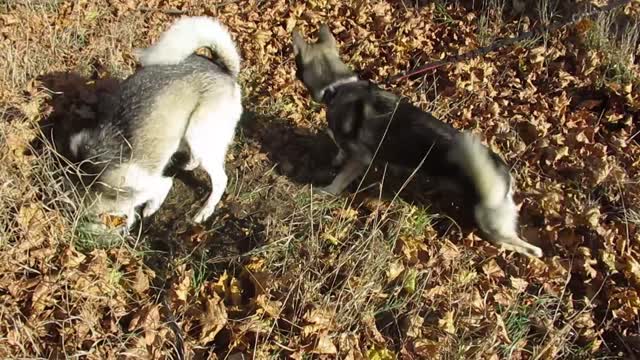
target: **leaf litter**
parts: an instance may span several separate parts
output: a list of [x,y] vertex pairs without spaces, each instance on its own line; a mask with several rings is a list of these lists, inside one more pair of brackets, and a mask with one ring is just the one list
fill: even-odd
[[[212,258],[203,267],[186,260],[174,268],[166,299],[183,334],[186,353],[195,358],[271,357],[370,359],[448,358],[453,355],[477,358],[592,358],[600,356],[631,356],[640,333],[640,218],[640,189],[639,82],[611,78],[606,52],[588,44],[594,21],[583,21],[575,28],[550,35],[543,45],[508,47],[479,59],[448,65],[423,78],[390,87],[457,128],[473,129],[514,168],[525,236],[545,248],[545,259],[529,259],[501,252],[470,234],[437,228],[446,221],[435,218],[424,223],[413,204],[381,202],[361,207],[309,198],[304,187],[268,170],[278,165],[262,146],[249,137],[230,154],[230,163],[246,190],[227,195],[220,217],[233,224],[222,228],[194,228],[182,233],[186,244]],[[283,121],[297,134],[318,133],[324,126],[324,112],[313,105],[295,76],[289,33],[296,27],[309,36],[326,20],[335,34],[345,62],[379,84],[389,76],[431,60],[475,49],[481,43],[478,11],[448,2],[436,2],[417,7],[398,1],[224,1],[205,3],[191,0],[139,1],[58,2],[50,7],[21,2],[0,17],[0,43],[4,54],[27,54],[2,75],[1,102],[19,110],[19,121],[2,122],[3,158],[0,175],[2,219],[0,297],[0,355],[56,358],[71,354],[93,358],[169,358],[176,340],[155,297],[156,272],[148,267],[137,248],[79,250],[70,236],[73,223],[54,199],[46,203],[42,184],[29,187],[41,158],[22,155],[40,115],[52,112],[51,91],[34,78],[58,70],[91,72],[97,61],[112,68],[97,77],[130,73],[134,66],[132,48],[150,43],[173,19],[172,11],[217,17],[229,27],[244,57],[242,81],[248,110],[260,115],[254,129],[258,138]],[[211,249],[231,233],[236,244],[264,238],[263,250],[224,261]],[[95,93],[80,93],[72,113],[87,122],[95,116]],[[516,33],[519,21],[505,18],[493,27],[503,36]],[[259,228],[244,211],[245,195],[254,200]],[[640,6],[632,4],[623,11],[637,20]],[[372,250],[384,261],[373,267]],[[115,228],[122,219],[105,219]],[[627,64],[637,74],[637,63]],[[420,226],[421,232],[404,231]]]

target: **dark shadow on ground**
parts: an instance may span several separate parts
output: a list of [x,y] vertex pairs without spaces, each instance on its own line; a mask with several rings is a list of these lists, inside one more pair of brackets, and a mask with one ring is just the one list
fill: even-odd
[[53,146],[59,153],[67,158],[71,157],[68,150],[68,139],[70,135],[83,129],[96,126],[96,120],[105,109],[109,102],[102,102],[98,100],[107,98],[113,94],[118,86],[120,80],[109,77],[99,77],[98,71],[88,79],[77,73],[71,72],[59,72],[49,73],[38,77],[37,81],[51,94],[45,105],[52,110],[47,114],[38,123],[43,136],[33,139],[31,149],[37,152],[42,150],[45,145]]
[[[337,153],[337,147],[326,133],[299,128],[285,120],[268,117],[253,113],[248,113],[242,124],[242,130],[245,136],[257,142],[263,151],[276,166],[276,172],[299,184],[310,184],[314,186],[324,186],[331,182],[338,170],[331,167],[331,160]],[[401,190],[399,197],[404,201],[428,209],[429,213],[446,215],[436,224],[436,229],[443,235],[451,231],[452,227],[460,227],[465,234],[474,228],[473,220],[468,211],[463,211],[460,201],[449,194],[434,190],[434,186],[428,177],[418,175],[406,184],[406,181],[412,172],[404,169],[391,169],[384,164],[377,163],[371,167],[360,188],[365,190],[358,191],[359,180],[354,181],[347,190],[349,194],[357,193],[355,197],[356,207],[369,198],[379,198],[382,194],[382,200],[389,201]],[[380,183],[384,184],[380,190]]]
[[316,186],[330,182],[333,176],[331,166],[331,160],[337,153],[337,149],[333,142],[327,134],[323,132],[316,133],[309,129],[297,127],[285,120],[264,116],[247,110],[240,125],[243,135],[257,143],[260,148],[276,166],[278,173],[287,177],[298,184],[312,184]]

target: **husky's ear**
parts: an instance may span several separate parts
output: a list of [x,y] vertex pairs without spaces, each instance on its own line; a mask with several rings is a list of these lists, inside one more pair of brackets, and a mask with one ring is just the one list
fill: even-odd
[[292,38],[294,55],[295,56],[301,55],[303,57],[306,52],[307,48],[307,44],[306,42],[298,30],[294,30],[292,34]]
[[336,46],[336,41],[331,32],[327,24],[322,24],[320,27],[318,36],[321,43],[332,46]]

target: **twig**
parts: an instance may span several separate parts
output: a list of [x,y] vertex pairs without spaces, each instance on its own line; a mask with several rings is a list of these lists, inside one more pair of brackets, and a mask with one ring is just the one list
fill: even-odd
[[141,12],[159,12],[170,15],[178,15],[185,14],[188,12],[187,10],[169,9],[152,8],[142,6],[144,7],[139,7],[137,10]]
[[533,30],[525,32],[513,38],[502,38],[487,46],[442,60],[430,63],[416,70],[401,73],[389,78],[386,83],[391,83],[406,79],[416,75],[419,75],[442,66],[478,57],[483,56],[500,48],[512,45],[527,39],[535,38],[536,36],[549,33],[554,32],[569,25],[574,24],[585,18],[591,17],[600,13],[610,11],[620,6],[628,4],[632,0],[614,0],[610,3],[602,8],[597,8],[582,14],[577,14],[573,16],[568,20],[548,27],[544,27],[539,30]]

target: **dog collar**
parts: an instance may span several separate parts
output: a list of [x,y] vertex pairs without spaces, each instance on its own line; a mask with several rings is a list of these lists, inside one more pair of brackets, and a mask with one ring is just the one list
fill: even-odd
[[332,99],[335,94],[337,88],[343,85],[351,83],[358,82],[359,80],[358,76],[355,75],[347,78],[340,79],[334,82],[320,90],[320,97],[326,104]]

